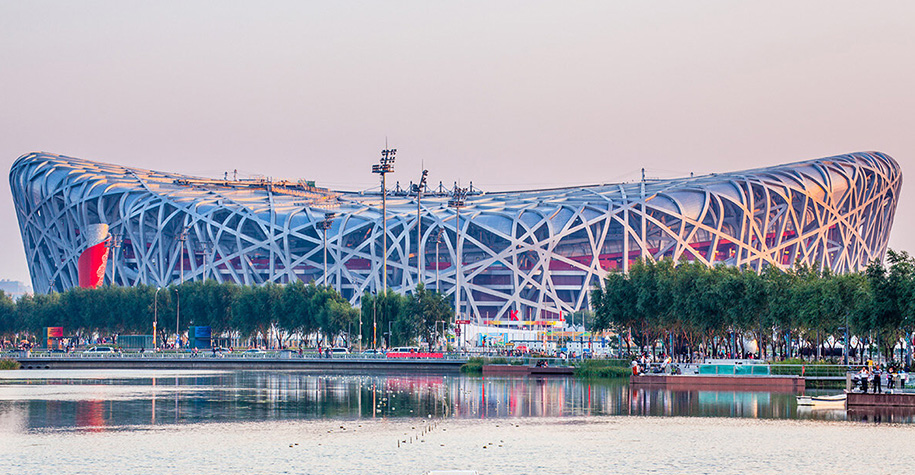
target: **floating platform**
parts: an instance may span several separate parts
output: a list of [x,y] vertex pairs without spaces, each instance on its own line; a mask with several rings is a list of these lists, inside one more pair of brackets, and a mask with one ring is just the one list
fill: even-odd
[[522,376],[570,376],[574,374],[574,367],[540,367],[524,365],[496,364],[482,366],[482,371],[484,376],[497,375]]
[[630,385],[635,386],[661,387],[672,389],[693,389],[786,392],[792,393],[803,392],[805,388],[805,378],[798,376],[758,376],[736,375],[678,375],[656,374],[644,374],[630,376]]
[[880,393],[876,394],[870,393],[856,393],[852,392],[847,394],[847,409],[858,408],[910,408],[915,409],[915,393]]

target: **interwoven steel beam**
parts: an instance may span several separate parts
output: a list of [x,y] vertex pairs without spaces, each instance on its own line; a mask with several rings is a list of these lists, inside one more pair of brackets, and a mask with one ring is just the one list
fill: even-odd
[[[526,319],[541,319],[589,307],[588,290],[612,269],[625,269],[637,259],[695,260],[707,264],[787,267],[797,262],[841,272],[856,271],[884,255],[902,181],[899,164],[885,154],[870,151],[747,171],[676,179],[529,191],[470,194],[461,213],[462,315],[504,320],[511,309]],[[45,153],[31,153],[20,158],[12,167],[10,181],[34,289],[38,292],[62,291],[78,285],[77,260],[86,245],[83,233],[91,224],[107,224],[121,246],[112,250],[104,281],[121,285],[149,284],[161,286],[180,281],[183,258],[184,280],[204,279],[249,284],[302,280],[323,282],[323,223],[326,211],[338,213],[327,231],[327,282],[356,304],[362,292],[377,292],[381,286],[381,195],[325,190],[304,182],[210,179],[124,167]],[[448,207],[448,196],[428,194],[421,200],[421,242],[416,245],[417,206],[415,195],[388,196],[388,283],[395,291],[410,292],[419,281],[453,296],[456,273],[455,209]],[[441,258],[436,262],[436,240],[442,229]]]

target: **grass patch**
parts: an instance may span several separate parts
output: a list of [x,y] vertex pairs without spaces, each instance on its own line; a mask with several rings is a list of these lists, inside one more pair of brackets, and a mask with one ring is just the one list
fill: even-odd
[[482,374],[482,368],[484,364],[487,364],[485,359],[481,357],[471,357],[467,363],[463,364],[460,368],[461,373],[470,374]]
[[15,370],[20,369],[21,366],[19,362],[8,358],[3,358],[5,359],[0,359],[0,370]]
[[600,359],[596,360],[584,360],[575,366],[575,375],[584,378],[619,378],[628,377],[631,373],[629,363],[621,359]]

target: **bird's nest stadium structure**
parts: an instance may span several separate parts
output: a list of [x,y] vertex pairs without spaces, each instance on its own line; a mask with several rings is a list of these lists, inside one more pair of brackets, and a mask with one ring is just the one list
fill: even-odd
[[[79,284],[78,259],[99,235],[94,225],[107,225],[111,261],[98,278],[116,285],[148,284],[162,286],[184,280],[204,279],[249,284],[302,280],[332,285],[355,304],[362,293],[381,291],[384,247],[387,251],[387,286],[397,292],[409,292],[421,283],[455,297],[465,318],[508,319],[509,312],[534,321],[589,307],[589,289],[611,270],[626,270],[634,260],[668,258],[714,264],[785,268],[798,262],[839,272],[856,271],[884,255],[902,182],[900,166],[888,155],[868,151],[752,170],[675,179],[510,192],[471,193],[460,208],[448,207],[450,195],[425,193],[418,207],[415,193],[387,194],[387,226],[383,232],[381,193],[335,191],[316,187],[312,182],[212,179],[112,165],[47,153],[29,153],[12,164],[10,182],[33,285],[37,292],[63,291]],[[324,219],[327,212],[337,213],[332,221]]]

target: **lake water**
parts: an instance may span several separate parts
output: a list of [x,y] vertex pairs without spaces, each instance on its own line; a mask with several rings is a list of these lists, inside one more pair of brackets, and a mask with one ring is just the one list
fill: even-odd
[[428,470],[475,469],[482,473],[728,473],[801,471],[807,473],[912,473],[915,469],[915,416],[910,413],[847,413],[843,410],[798,410],[793,394],[722,391],[680,391],[631,389],[624,381],[589,381],[573,378],[486,378],[451,375],[358,375],[271,371],[245,372],[27,370],[0,372],[0,473],[390,473],[421,474]]

